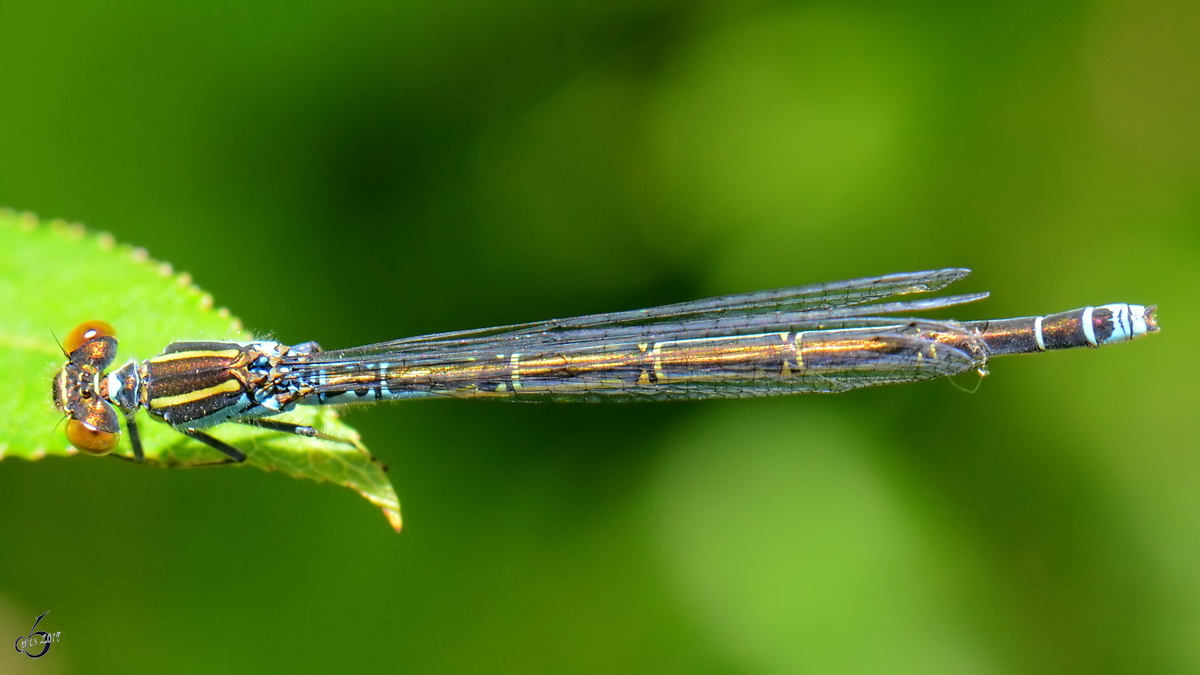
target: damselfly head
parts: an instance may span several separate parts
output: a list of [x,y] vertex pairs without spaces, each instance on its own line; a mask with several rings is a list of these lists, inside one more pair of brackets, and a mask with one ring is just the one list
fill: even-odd
[[74,328],[62,342],[69,360],[53,379],[53,397],[55,406],[69,418],[65,427],[68,441],[77,449],[93,454],[107,454],[119,444],[120,428],[116,412],[106,399],[102,381],[103,372],[116,357],[117,345],[115,330],[108,323],[101,321],[87,321]]

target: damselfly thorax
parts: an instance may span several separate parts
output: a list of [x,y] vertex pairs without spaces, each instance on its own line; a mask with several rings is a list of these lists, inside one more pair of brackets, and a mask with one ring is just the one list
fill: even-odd
[[316,428],[270,419],[299,405],[331,405],[429,397],[500,397],[533,400],[651,400],[750,397],[797,393],[834,393],[867,386],[921,381],[976,370],[984,373],[990,357],[1126,342],[1158,330],[1150,306],[1121,304],[1087,307],[1047,316],[967,322],[888,316],[939,309],[984,299],[987,293],[881,302],[888,298],[937,290],[969,273],[966,269],[942,269],[735,295],[645,309],[421,336],[348,349],[324,351],[315,343],[196,341],[170,343],[161,355],[105,373],[116,357],[117,342],[114,328],[101,321],[86,322],[70,332],[63,344],[68,360],[54,379],[54,404],[68,417],[66,432],[72,446],[99,455],[116,448],[120,437],[119,410],[126,419],[135,458],[144,457],[134,417],[139,409],[240,462],[246,454],[205,431],[222,423],[241,423],[308,437],[322,436]]

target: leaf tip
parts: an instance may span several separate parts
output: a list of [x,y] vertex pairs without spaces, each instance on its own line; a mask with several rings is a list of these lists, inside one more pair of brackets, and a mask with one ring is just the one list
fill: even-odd
[[[401,532],[403,526],[399,501],[390,483],[379,472],[382,483],[370,486],[359,484],[353,481],[344,482],[343,485],[355,491],[381,510],[391,526],[397,533]],[[376,467],[380,466],[377,461],[371,460]]]
[[402,521],[401,514],[397,511],[386,508],[383,508],[382,510],[389,523],[398,534],[402,531]]

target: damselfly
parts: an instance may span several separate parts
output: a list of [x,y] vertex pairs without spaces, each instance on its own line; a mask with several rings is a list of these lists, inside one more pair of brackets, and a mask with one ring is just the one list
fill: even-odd
[[1125,342],[1158,330],[1150,307],[1117,303],[1045,316],[966,322],[887,316],[933,310],[981,300],[987,293],[885,301],[896,296],[936,291],[970,273],[965,269],[942,269],[734,295],[645,309],[428,335],[327,352],[312,342],[289,346],[275,341],[194,341],[170,343],[161,355],[105,373],[118,351],[115,331],[103,321],[86,322],[72,331],[63,344],[68,361],[53,380],[54,404],[67,416],[66,437],[78,449],[101,455],[117,447],[120,431],[117,409],[125,415],[135,458],[144,457],[134,417],[138,409],[238,461],[245,461],[246,454],[205,431],[221,423],[241,423],[308,437],[322,436],[316,428],[270,419],[299,405],[329,405],[433,397],[502,397],[538,400],[685,399],[750,397],[797,393],[832,393],[868,386],[918,381],[976,370],[984,374],[990,357]]

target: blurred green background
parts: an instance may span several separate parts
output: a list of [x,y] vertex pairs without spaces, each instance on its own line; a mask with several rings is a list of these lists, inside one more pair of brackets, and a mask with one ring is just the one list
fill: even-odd
[[1200,3],[1177,2],[858,3],[412,0],[407,2],[5,3],[0,8],[0,205],[83,222],[185,270],[256,332],[338,348],[421,333],[645,306],[731,292],[951,265],[977,270],[957,291],[992,290],[992,299],[952,314],[961,320],[1040,314],[1107,302],[1159,303],[1163,334],[1114,349],[999,360],[973,396],[943,381],[824,397],[634,405],[533,405],[462,401],[417,402],[350,411],[349,420],[388,465],[403,504],[407,531],[395,536],[375,509],[348,490],[249,470],[164,471],[92,458],[0,461],[0,643],[26,633],[39,612],[64,636],[44,660],[0,655],[1,672],[247,672],[280,671],[826,673],[1200,672],[1200,376],[1194,351],[1200,280]]

